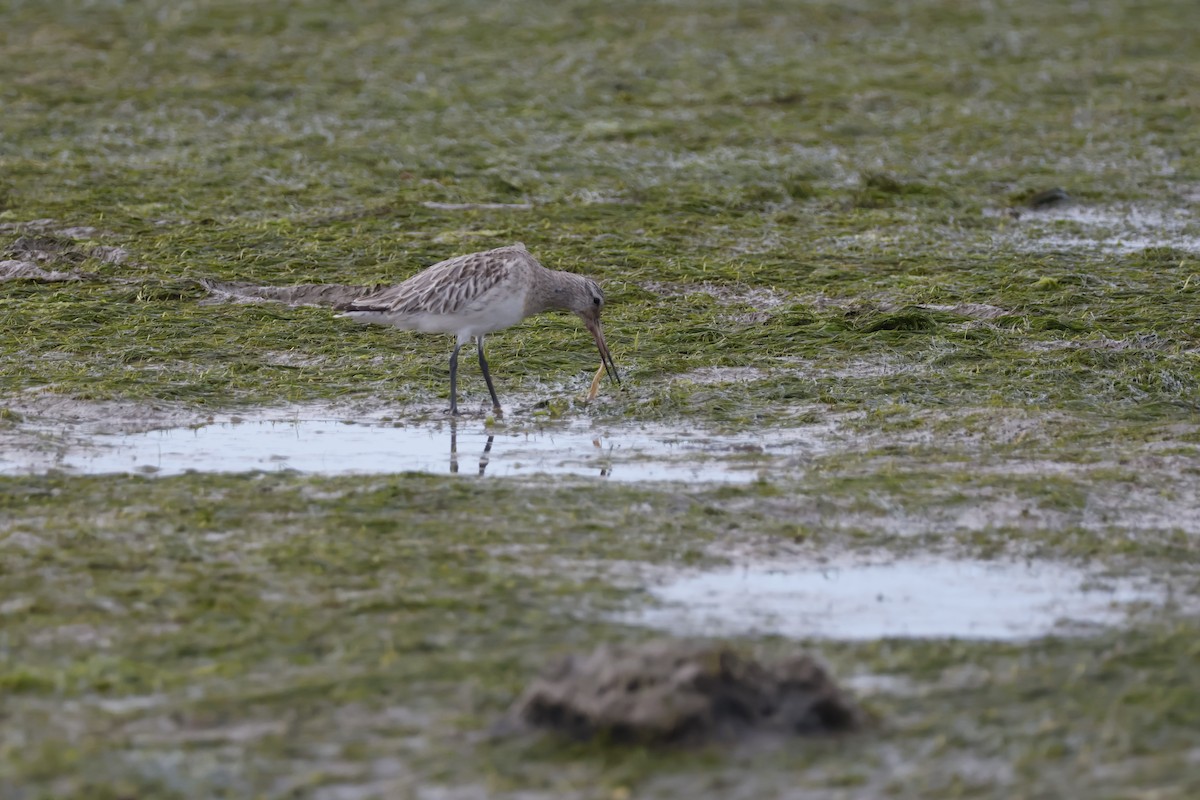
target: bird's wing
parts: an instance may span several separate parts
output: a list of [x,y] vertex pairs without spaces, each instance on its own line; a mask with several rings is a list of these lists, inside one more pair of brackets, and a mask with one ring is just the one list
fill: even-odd
[[487,251],[463,255],[437,263],[401,283],[364,296],[345,306],[348,311],[375,311],[399,314],[422,314],[445,315],[457,313],[492,289],[514,271],[536,262],[522,244]]

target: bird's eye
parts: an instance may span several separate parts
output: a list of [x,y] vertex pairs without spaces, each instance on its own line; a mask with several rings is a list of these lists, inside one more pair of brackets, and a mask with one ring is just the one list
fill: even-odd
[[599,297],[593,297],[593,301],[594,305],[598,306],[602,303]]

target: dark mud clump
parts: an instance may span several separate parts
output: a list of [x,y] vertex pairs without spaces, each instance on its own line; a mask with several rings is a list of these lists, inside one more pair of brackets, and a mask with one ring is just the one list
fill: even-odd
[[1036,192],[1028,198],[1026,204],[1029,208],[1036,209],[1044,209],[1057,207],[1068,204],[1071,200],[1070,195],[1062,188],[1055,187],[1050,189]]
[[859,729],[864,716],[814,659],[801,653],[766,666],[727,647],[659,640],[632,647],[602,646],[588,655],[571,655],[550,667],[513,705],[501,726],[501,731],[550,730],[578,739],[602,738],[619,743],[660,744],[733,743],[761,735],[775,738],[799,734],[833,734]]

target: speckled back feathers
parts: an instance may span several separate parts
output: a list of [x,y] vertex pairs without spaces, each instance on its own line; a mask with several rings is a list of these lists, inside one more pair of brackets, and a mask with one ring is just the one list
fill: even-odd
[[428,314],[435,315],[451,315],[461,313],[498,286],[517,277],[514,273],[544,269],[521,243],[491,250],[459,256],[435,264],[396,286],[388,287],[360,298],[344,307],[350,311],[374,311],[400,315]]

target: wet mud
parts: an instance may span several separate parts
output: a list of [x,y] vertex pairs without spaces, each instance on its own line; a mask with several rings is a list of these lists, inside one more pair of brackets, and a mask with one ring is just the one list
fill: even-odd
[[1126,254],[1156,248],[1173,248],[1183,252],[1200,253],[1200,229],[1192,212],[1188,208],[1150,204],[1087,204],[1063,199],[1043,204],[1017,216],[1013,226],[997,236],[998,241],[1029,251],[1047,250],[1094,251]]
[[0,260],[0,282],[11,281],[28,281],[40,283],[51,283],[81,281],[89,279],[87,274],[72,270],[45,269],[34,262],[12,259]]
[[54,229],[35,228],[18,237],[0,252],[0,280],[28,280],[44,282],[71,280],[98,280],[99,276],[90,272],[76,271],[74,267],[90,260],[110,265],[121,265],[131,256],[125,248],[116,246],[94,245],[87,242],[99,233],[93,227]]
[[206,280],[200,280],[200,285],[211,294],[206,303],[223,302],[256,303],[261,302],[275,302],[294,307],[307,306],[332,307],[347,303],[375,290],[378,286],[358,286],[339,284],[303,284],[288,286],[267,286],[244,282]]

